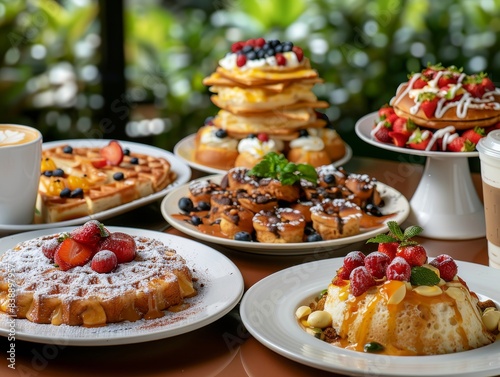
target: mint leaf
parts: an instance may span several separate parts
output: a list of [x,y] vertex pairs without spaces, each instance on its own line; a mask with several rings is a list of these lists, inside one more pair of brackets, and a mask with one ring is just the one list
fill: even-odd
[[398,239],[386,234],[380,234],[376,236],[367,240],[366,242],[369,243],[384,243],[399,242],[399,240]]
[[436,285],[441,281],[437,274],[433,271],[425,267],[418,266],[416,267],[412,267],[411,272],[410,281],[412,285],[419,286],[423,285],[430,286]]
[[393,236],[399,240],[399,241],[403,241],[404,240],[404,236],[402,231],[399,225],[396,221],[388,221],[387,224],[388,227]]
[[417,226],[411,226],[407,228],[406,228],[404,232],[404,239],[407,240],[408,240],[421,233],[423,230],[421,227]]

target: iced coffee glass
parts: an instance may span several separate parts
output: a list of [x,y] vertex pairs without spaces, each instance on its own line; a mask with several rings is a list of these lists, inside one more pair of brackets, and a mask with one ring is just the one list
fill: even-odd
[[480,140],[477,146],[479,153],[481,168],[481,175],[483,188],[486,228],[486,235],[488,243],[488,248],[489,264],[491,267],[500,268],[500,130],[496,130],[491,132],[485,137]]

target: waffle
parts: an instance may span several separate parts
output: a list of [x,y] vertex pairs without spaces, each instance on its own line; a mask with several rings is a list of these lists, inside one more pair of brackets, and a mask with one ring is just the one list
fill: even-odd
[[[41,244],[51,238],[57,238],[59,233],[22,242],[2,255],[0,259],[0,312],[8,313],[18,319],[25,318],[33,322],[43,324],[82,326],[101,326],[107,323],[157,318],[165,315],[164,310],[183,303],[183,299],[197,294],[193,284],[192,275],[183,258],[157,240],[138,236],[134,237],[137,247],[137,256],[132,262],[119,264],[113,272],[102,274],[93,271],[89,264],[66,271],[59,270],[42,252]],[[15,282],[15,305],[12,305],[12,298],[8,295]]]
[[[64,171],[64,175],[60,177],[41,175],[37,205],[36,223],[49,223],[63,221],[90,215],[115,207],[152,194],[162,190],[175,180],[176,176],[171,169],[171,165],[166,159],[133,152],[125,155],[122,162],[116,166],[108,165],[100,166],[102,159],[99,148],[89,148],[81,147],[72,149],[72,153],[64,153],[64,145],[44,150],[42,154],[42,163],[48,159],[57,167]],[[61,197],[60,192],[64,187],[74,189],[79,186],[83,191],[83,196],[67,197]],[[118,180],[114,177],[116,173],[123,173],[123,178]],[[75,178],[77,182],[75,187]]]

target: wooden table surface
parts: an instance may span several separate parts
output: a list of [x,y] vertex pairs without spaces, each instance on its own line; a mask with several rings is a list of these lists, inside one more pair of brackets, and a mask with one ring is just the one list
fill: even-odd
[[[200,329],[178,336],[161,340],[135,344],[115,346],[91,347],[62,346],[51,344],[40,344],[15,340],[16,369],[9,369],[7,357],[9,342],[3,336],[0,340],[0,376],[78,377],[95,376],[191,377],[210,376],[228,377],[245,376],[340,376],[294,362],[271,351],[249,335],[243,326],[236,306],[232,311],[220,319]],[[344,166],[351,172],[366,173],[391,186],[410,199],[418,184],[423,170],[422,165],[369,158],[355,158]],[[219,248],[221,252],[234,262],[242,273],[246,289],[265,277],[282,269],[313,260],[309,256],[265,256]],[[459,260],[487,264],[487,244],[485,238],[457,241],[438,240],[419,238],[430,256],[446,253]],[[107,225],[125,226],[163,231],[175,235],[187,236],[172,228],[165,229],[168,225],[161,215],[158,202],[103,222]],[[347,246],[342,249],[315,254],[314,259],[323,259],[341,255],[356,249],[371,251],[365,244]],[[474,185],[482,198],[480,175],[472,173]]]

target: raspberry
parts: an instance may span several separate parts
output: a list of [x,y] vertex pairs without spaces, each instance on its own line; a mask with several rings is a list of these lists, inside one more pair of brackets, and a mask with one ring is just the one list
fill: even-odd
[[348,280],[351,270],[348,270],[344,265],[337,270],[337,277],[344,280]]
[[279,53],[278,52],[275,56],[277,64],[277,65],[282,66],[286,65],[286,60],[285,56]]
[[429,264],[439,269],[440,275],[441,278],[446,281],[450,281],[454,278],[458,271],[458,267],[457,265],[451,256],[445,254],[441,254],[431,261]]
[[244,45],[244,42],[240,41],[232,44],[231,48],[231,52],[236,53],[242,49]]
[[243,54],[239,54],[237,57],[236,61],[236,65],[239,67],[243,67],[246,63],[247,59],[245,55]]
[[352,251],[347,254],[344,258],[343,264],[345,268],[349,271],[349,273],[355,268],[361,266],[365,265],[364,264],[365,255],[360,251]]
[[387,255],[388,255],[391,260],[396,256],[397,247],[399,246],[399,242],[386,242],[384,243],[379,243],[378,247],[378,251]]
[[260,142],[265,142],[269,141],[269,137],[268,134],[264,133],[259,133],[257,136],[258,140],[262,141]]
[[385,254],[377,251],[369,254],[364,260],[364,264],[367,270],[374,278],[378,279],[382,279],[385,275],[386,269],[390,262],[391,262],[390,258]]
[[260,47],[264,46],[266,42],[264,38],[260,37],[255,40],[255,47]]
[[427,253],[422,245],[416,244],[418,245],[413,245],[399,246],[397,250],[396,256],[402,257],[409,263],[411,267],[418,266],[422,266],[427,260]]
[[355,297],[359,296],[368,290],[371,286],[377,285],[373,277],[364,266],[360,266],[353,269],[350,275],[350,291]]
[[411,267],[405,259],[401,257],[395,257],[387,267],[386,272],[387,279],[390,280],[409,281],[411,274]]

